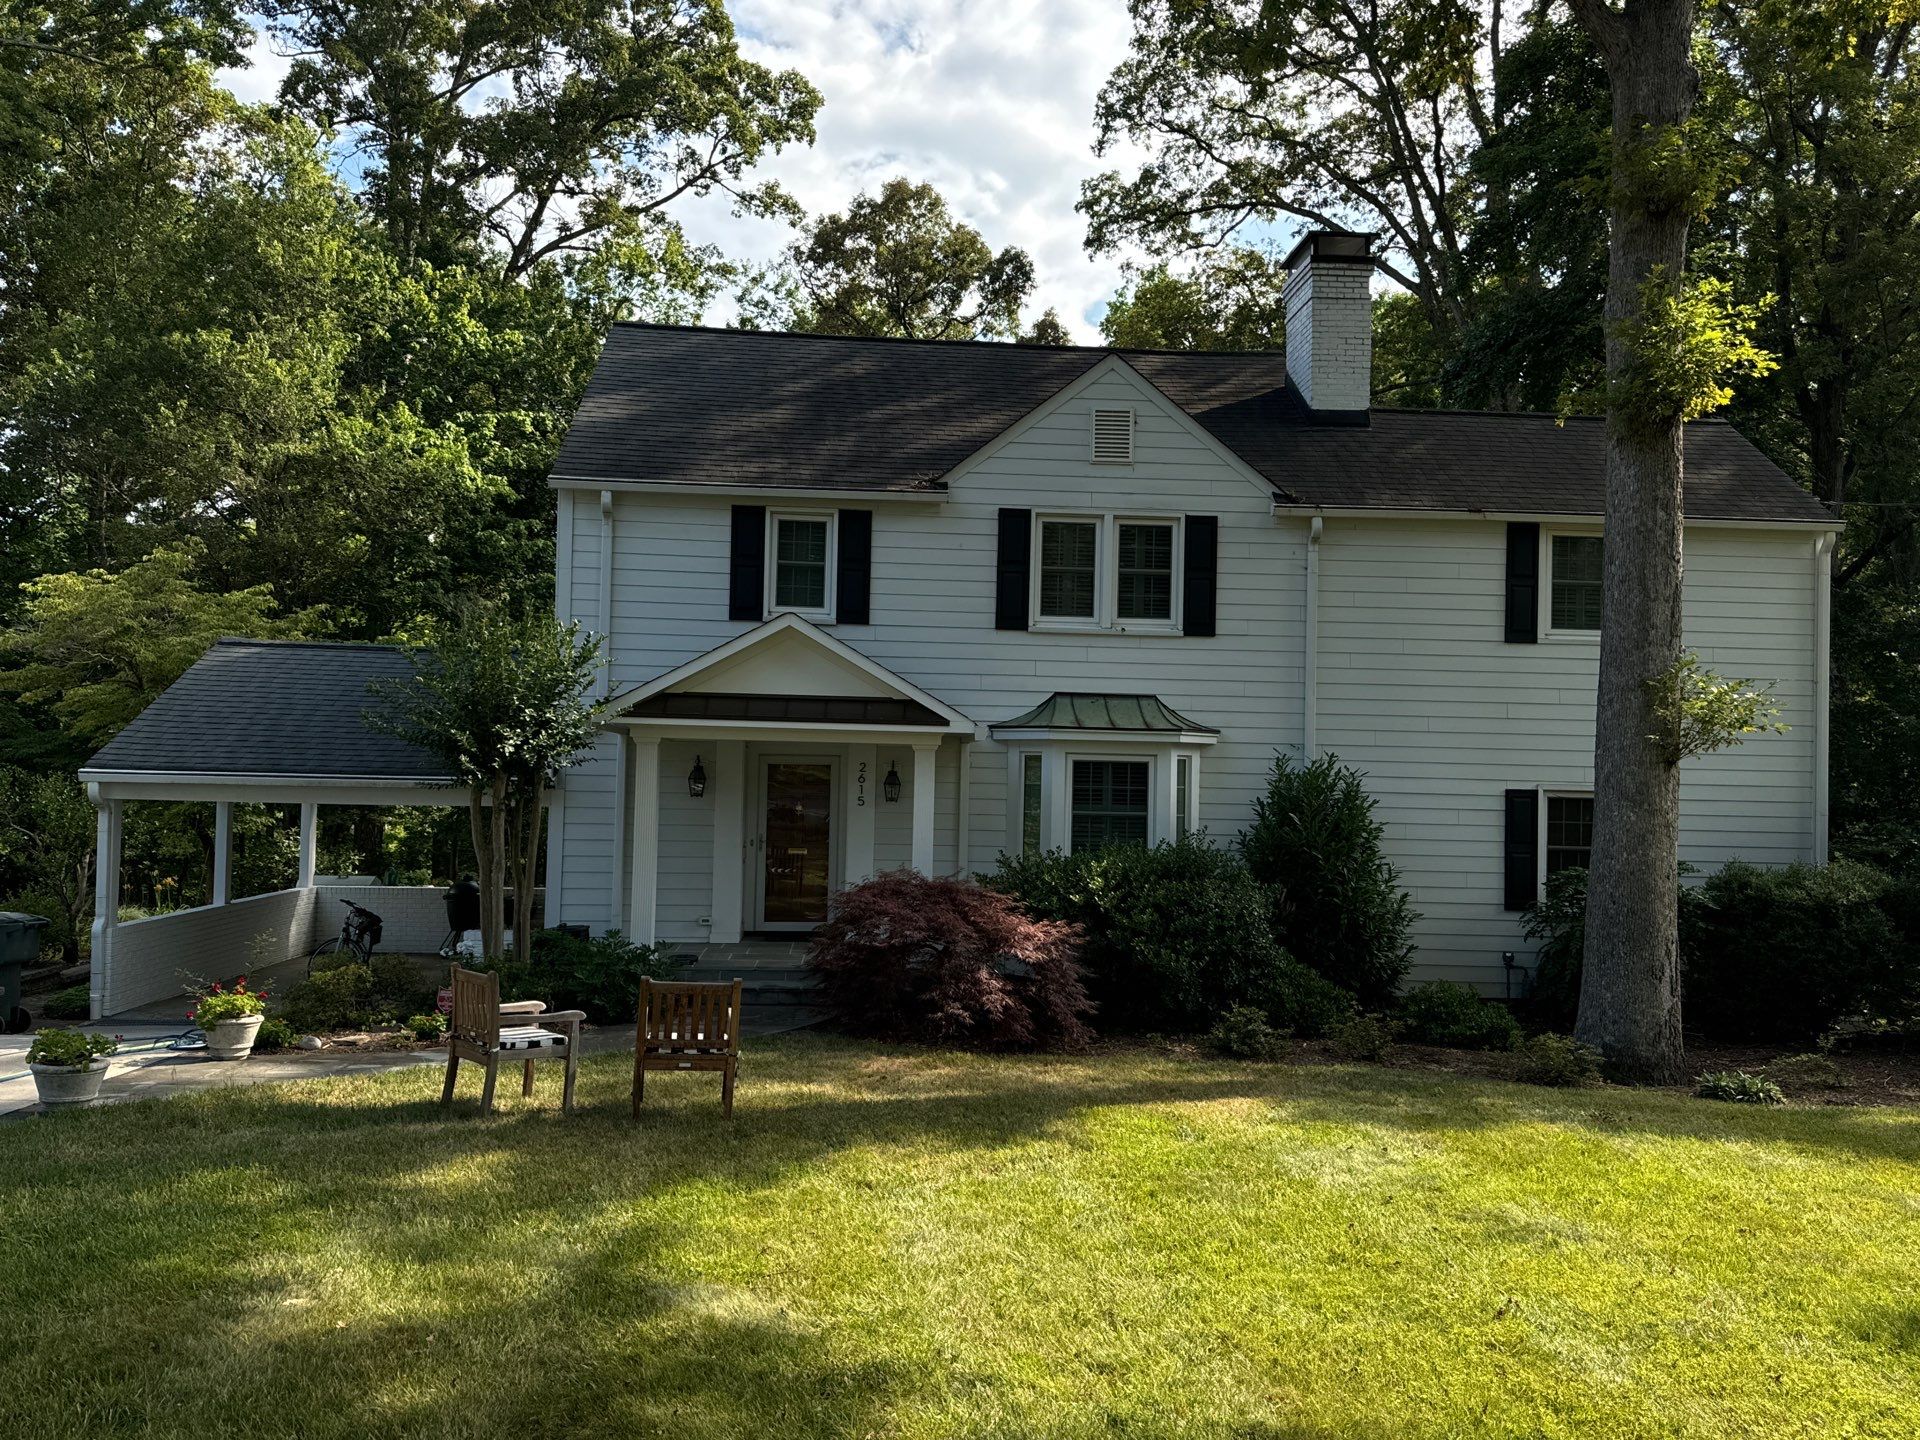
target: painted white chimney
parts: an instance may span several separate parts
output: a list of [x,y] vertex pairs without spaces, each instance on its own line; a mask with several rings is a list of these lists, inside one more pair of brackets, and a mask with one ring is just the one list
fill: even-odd
[[1283,295],[1285,311],[1285,355],[1288,379],[1308,407],[1327,419],[1364,424],[1370,404],[1372,336],[1371,319],[1372,234],[1310,230],[1287,257]]

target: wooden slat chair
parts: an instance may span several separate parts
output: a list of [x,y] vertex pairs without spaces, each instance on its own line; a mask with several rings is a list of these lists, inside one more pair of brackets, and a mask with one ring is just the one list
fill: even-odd
[[642,978],[637,1025],[632,1103],[636,1119],[640,1113],[647,1070],[720,1071],[723,1076],[722,1100],[724,1117],[731,1118],[739,1054],[742,982],[660,982]]
[[586,1015],[579,1010],[547,1012],[542,1001],[500,1002],[498,974],[467,971],[456,964],[451,969],[452,1008],[448,1034],[448,1059],[442,1097],[443,1104],[452,1103],[460,1061],[465,1058],[486,1066],[480,1107],[483,1114],[492,1114],[498,1067],[501,1061],[524,1060],[522,1096],[532,1096],[535,1060],[564,1060],[563,1112],[571,1114],[576,1083],[580,1025]]

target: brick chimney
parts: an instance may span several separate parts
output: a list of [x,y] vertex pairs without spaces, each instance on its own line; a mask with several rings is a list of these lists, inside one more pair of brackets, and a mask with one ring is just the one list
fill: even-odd
[[1370,280],[1373,270],[1370,249],[1374,234],[1317,230],[1308,232],[1287,257],[1283,297],[1285,310],[1286,364],[1289,382],[1318,419],[1331,423],[1366,424],[1370,403],[1372,341]]

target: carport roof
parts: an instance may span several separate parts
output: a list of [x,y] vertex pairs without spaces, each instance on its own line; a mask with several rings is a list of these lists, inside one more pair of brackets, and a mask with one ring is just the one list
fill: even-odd
[[219,641],[86,764],[81,779],[220,777],[350,780],[428,785],[453,783],[444,763],[423,749],[371,728],[364,717],[379,702],[369,689],[377,682],[408,679],[415,671],[404,650],[387,645],[224,638]]

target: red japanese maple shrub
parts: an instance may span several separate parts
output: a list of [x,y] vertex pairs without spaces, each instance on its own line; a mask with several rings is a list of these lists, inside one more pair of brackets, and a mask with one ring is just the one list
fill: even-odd
[[1091,1011],[1078,959],[1082,930],[1077,924],[1029,918],[1014,900],[968,881],[928,878],[908,870],[889,871],[841,893],[814,937],[808,962],[820,991],[841,1025],[853,1032],[878,1038],[1002,1050],[1083,1046],[1092,1036],[1085,1018]]

